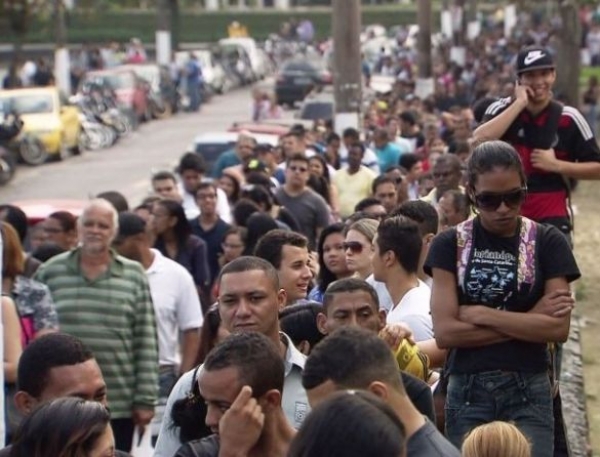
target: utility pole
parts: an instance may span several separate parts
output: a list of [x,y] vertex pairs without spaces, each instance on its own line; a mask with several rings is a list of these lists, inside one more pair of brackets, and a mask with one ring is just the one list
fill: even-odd
[[158,0],[157,5],[157,27],[155,41],[156,39],[156,60],[159,65],[169,65],[171,58],[172,47],[171,26],[171,9],[169,4],[169,0]]
[[419,29],[418,36],[418,77],[416,87],[416,95],[423,99],[430,95],[434,92],[434,81],[432,75],[431,37],[432,21],[432,11],[431,0],[419,0],[418,3],[417,17]]
[[335,129],[339,132],[349,127],[358,128],[360,123],[362,77],[361,64],[360,34],[361,28],[361,9],[360,0],[332,0],[332,28],[334,56],[334,69],[333,76],[336,112],[335,121]]
[[69,52],[67,46],[67,36],[66,19],[65,15],[66,11],[66,7],[63,0],[54,0],[55,34],[55,66],[54,71],[56,86],[68,96],[71,94],[70,63]]
[[562,28],[559,33],[558,49],[556,61],[560,63],[557,73],[557,91],[564,97],[566,102],[573,106],[579,106],[579,100],[580,47],[581,27],[578,14],[579,8],[577,0],[561,0],[558,6],[562,24]]

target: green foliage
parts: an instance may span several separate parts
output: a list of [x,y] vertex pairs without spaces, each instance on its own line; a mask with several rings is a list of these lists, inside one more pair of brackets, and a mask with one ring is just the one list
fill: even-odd
[[[181,14],[179,35],[182,42],[200,42],[213,41],[225,36],[228,24],[237,20],[247,26],[252,36],[262,40],[278,30],[281,23],[293,16],[310,19],[314,24],[319,37],[328,37],[331,31],[331,13],[329,9],[320,8],[297,12],[284,12],[268,10],[257,12],[241,12],[233,10],[214,12],[187,12]],[[146,42],[153,42],[157,20],[155,11],[115,11],[109,8],[104,10],[100,9],[92,9],[70,13],[67,19],[69,43],[89,42],[126,41],[135,36]],[[411,5],[402,7],[393,7],[363,8],[363,24],[379,23],[388,26],[416,23],[416,9]],[[47,20],[36,16],[31,18],[28,34],[24,37],[26,42],[52,42],[51,27]],[[9,35],[8,40],[13,41],[15,37]],[[440,15],[435,15],[437,21]]]

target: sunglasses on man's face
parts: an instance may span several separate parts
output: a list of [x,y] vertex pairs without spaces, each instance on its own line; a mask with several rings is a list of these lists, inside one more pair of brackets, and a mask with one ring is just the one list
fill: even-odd
[[344,251],[349,250],[353,253],[358,254],[362,253],[364,247],[360,242],[354,241],[350,241],[352,242],[345,242],[342,244]]
[[493,211],[498,209],[503,202],[508,207],[514,209],[518,207],[525,200],[527,193],[527,188],[522,188],[520,189],[505,193],[483,193],[474,195],[476,207],[483,210]]

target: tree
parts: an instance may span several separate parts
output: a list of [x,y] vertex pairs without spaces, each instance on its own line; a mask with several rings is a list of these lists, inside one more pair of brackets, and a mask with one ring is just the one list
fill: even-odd
[[579,84],[580,60],[581,26],[578,13],[579,9],[577,0],[558,0],[558,7],[561,20],[561,29],[558,35],[557,58],[557,62],[560,62],[560,67],[557,73],[557,88],[560,94],[564,97],[566,102],[576,107],[579,102]]

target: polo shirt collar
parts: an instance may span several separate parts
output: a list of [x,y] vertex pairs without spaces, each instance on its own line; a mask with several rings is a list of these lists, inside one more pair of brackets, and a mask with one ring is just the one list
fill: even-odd
[[290,337],[283,332],[280,332],[280,338],[285,339],[285,343],[287,347],[284,360],[285,370],[285,375],[287,376],[295,366],[303,371],[306,359],[306,356],[299,351],[295,346]]
[[[111,259],[108,271],[111,276],[123,276],[124,272],[124,266],[122,260],[118,254],[112,249],[109,250]],[[81,271],[80,265],[81,253],[81,247],[77,247],[69,252],[68,256],[66,258],[66,263],[69,269],[79,274]]]

